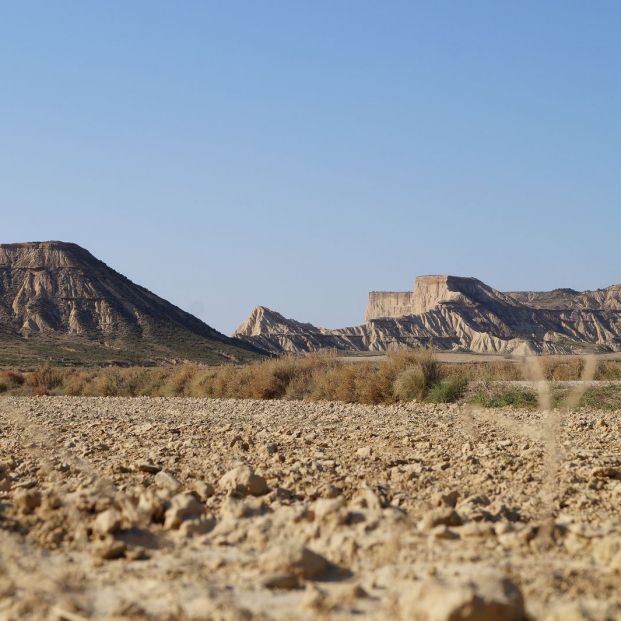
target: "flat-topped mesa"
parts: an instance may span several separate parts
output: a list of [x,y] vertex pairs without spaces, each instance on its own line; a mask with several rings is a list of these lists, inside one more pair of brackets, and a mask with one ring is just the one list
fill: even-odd
[[386,318],[394,318],[425,313],[435,308],[438,304],[457,301],[463,298],[465,294],[471,296],[490,288],[477,279],[469,277],[461,277],[446,275],[429,275],[416,277],[414,290],[410,292],[380,292],[374,291],[369,293],[369,299],[365,315],[365,322],[372,320]]
[[73,243],[58,241],[47,241],[43,242],[30,242],[6,244],[0,244],[0,268],[23,269],[48,269],[90,266],[100,263],[89,251]]

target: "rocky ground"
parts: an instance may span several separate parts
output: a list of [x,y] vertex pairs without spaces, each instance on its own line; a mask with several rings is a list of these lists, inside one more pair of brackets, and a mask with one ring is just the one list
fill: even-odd
[[399,405],[369,406],[324,403],[132,398],[6,398],[0,400],[0,620],[49,619],[75,621],[86,619],[225,620],[395,619],[419,621],[540,621],[601,621],[621,618],[621,412],[581,411],[548,415],[504,410],[474,411],[458,406]]

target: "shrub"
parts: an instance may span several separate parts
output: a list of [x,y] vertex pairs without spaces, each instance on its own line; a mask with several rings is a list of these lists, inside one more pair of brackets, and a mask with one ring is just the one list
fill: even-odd
[[8,391],[9,387],[7,382],[4,380],[0,379],[0,393],[4,393]]
[[422,368],[415,366],[404,370],[397,377],[393,385],[393,390],[396,397],[402,401],[423,400],[426,395],[427,387],[425,376]]
[[48,391],[63,385],[63,375],[61,371],[52,367],[48,363],[44,363],[27,376],[26,381],[27,385],[37,388],[43,386]]
[[25,382],[25,378],[23,374],[19,372],[8,370],[10,371],[4,371],[0,373],[0,380],[7,384],[7,387],[11,388],[16,387],[22,386]]
[[433,403],[452,403],[458,401],[463,395],[467,387],[468,383],[466,379],[462,377],[449,377],[432,386],[427,395],[426,400]]
[[479,405],[490,408],[510,406],[514,407],[529,408],[537,407],[537,396],[534,391],[527,388],[517,386],[513,387],[509,387],[496,384],[482,384],[477,390],[470,401]]
[[161,388],[165,396],[180,396],[186,394],[186,389],[188,389],[197,372],[197,368],[195,365],[187,364],[174,371],[168,379],[167,383]]
[[34,387],[33,391],[33,395],[36,396],[47,396],[49,395],[49,391],[47,390],[46,386],[42,385],[39,385]]
[[408,361],[411,365],[398,374],[393,383],[393,392],[394,396],[401,400],[405,401],[414,399],[423,400],[427,395],[431,387],[439,382],[440,378],[440,366],[435,357],[432,351],[424,349],[413,352],[409,355]]

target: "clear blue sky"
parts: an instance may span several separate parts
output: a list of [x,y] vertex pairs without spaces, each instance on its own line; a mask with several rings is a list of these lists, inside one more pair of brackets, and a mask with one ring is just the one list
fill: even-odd
[[78,242],[119,271],[228,333],[259,303],[298,319],[332,327],[357,324],[362,318],[368,290],[408,290],[416,273],[446,273],[475,276],[500,289],[598,288],[621,280],[621,3],[615,1],[366,1],[362,0],[198,1],[21,1],[0,3],[0,197],[2,242],[55,239]]

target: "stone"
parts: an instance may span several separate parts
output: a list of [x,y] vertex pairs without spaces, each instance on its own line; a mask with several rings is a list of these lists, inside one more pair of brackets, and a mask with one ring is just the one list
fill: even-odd
[[305,579],[310,579],[319,577],[327,571],[330,565],[327,559],[304,546],[296,543],[288,543],[273,548],[265,554],[261,561],[261,567],[264,572],[272,575],[289,576]]
[[600,564],[612,569],[621,571],[621,535],[615,534],[610,535],[596,539],[592,542],[593,555],[596,561]]
[[294,589],[299,588],[300,584],[299,576],[288,574],[272,574],[264,578],[261,582],[263,587],[270,589]]
[[613,621],[619,617],[608,603],[595,601],[585,602],[581,601],[562,604],[558,605],[545,617],[544,621]]
[[164,520],[164,516],[166,509],[166,502],[161,498],[151,489],[147,489],[139,496],[137,508],[137,512],[139,517],[144,523],[148,524],[151,522],[160,522]]
[[156,474],[162,470],[160,466],[150,463],[143,462],[138,464],[137,464],[136,468],[138,471],[150,474]]
[[167,472],[162,470],[155,475],[154,480],[155,484],[160,487],[168,490],[173,493],[175,493],[181,488],[181,484],[174,476]]
[[183,520],[178,529],[180,534],[186,537],[192,537],[206,534],[212,531],[216,524],[215,519],[195,518]]
[[115,508],[110,508],[105,510],[98,515],[93,524],[93,531],[99,535],[103,535],[112,534],[120,530],[121,524],[121,515]]
[[200,499],[204,501],[211,497],[215,494],[215,489],[213,485],[209,483],[202,481],[195,481],[192,486],[192,489],[199,495]]
[[164,526],[168,529],[178,529],[183,521],[190,519],[199,519],[204,510],[204,505],[197,500],[192,494],[183,493],[179,494],[172,498],[169,509],[166,509]]
[[507,578],[499,578],[490,576],[468,581],[444,581],[433,579],[413,584],[400,597],[401,620],[406,621],[525,621],[525,613],[523,597],[518,587]]
[[120,558],[124,556],[127,548],[126,544],[111,537],[107,537],[96,541],[93,548],[94,555],[104,560],[112,560]]
[[341,512],[345,505],[345,500],[343,496],[339,496],[331,499],[319,499],[312,504],[312,509],[315,519],[321,521],[330,516],[333,516]]
[[446,506],[451,508],[455,508],[459,499],[460,495],[459,491],[453,490],[447,493],[440,494],[438,498],[438,506]]
[[240,465],[227,472],[219,481],[219,486],[224,492],[258,496],[263,495],[269,491],[266,480],[262,476],[255,474],[249,466],[245,465]]
[[41,494],[38,490],[26,489],[19,489],[14,496],[14,503],[18,510],[23,514],[27,515],[33,513],[41,504],[42,499]]
[[621,468],[609,466],[593,469],[592,475],[594,478],[598,478],[602,479],[606,478],[613,479],[621,479]]
[[423,531],[428,531],[437,526],[442,525],[452,527],[461,526],[463,523],[461,516],[453,509],[449,507],[441,507],[428,512],[419,523],[419,529]]

